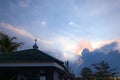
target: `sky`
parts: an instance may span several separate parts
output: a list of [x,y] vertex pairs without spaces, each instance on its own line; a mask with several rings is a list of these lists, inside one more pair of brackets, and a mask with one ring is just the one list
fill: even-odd
[[[24,45],[18,50],[31,49],[34,43],[34,39],[37,39],[37,45],[39,46],[39,50],[43,51],[63,61],[69,60],[70,61],[74,63],[75,63],[78,68],[75,69],[77,69],[86,64],[87,65],[95,62],[96,61],[105,60],[109,62],[113,65],[112,62],[120,69],[120,65],[118,65],[120,54],[120,30],[120,4],[120,0],[0,0],[0,32],[3,32],[11,36],[16,36],[18,42],[24,42]],[[95,58],[99,56],[102,56],[99,58]],[[74,64],[70,65],[73,66]]]

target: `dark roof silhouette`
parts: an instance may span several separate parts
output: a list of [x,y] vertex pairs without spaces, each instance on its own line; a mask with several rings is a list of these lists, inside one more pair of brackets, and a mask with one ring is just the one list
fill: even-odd
[[0,63],[16,62],[55,62],[61,65],[65,64],[61,61],[43,52],[39,50],[35,49],[27,49],[29,50],[18,51],[9,53],[1,54],[0,55]]

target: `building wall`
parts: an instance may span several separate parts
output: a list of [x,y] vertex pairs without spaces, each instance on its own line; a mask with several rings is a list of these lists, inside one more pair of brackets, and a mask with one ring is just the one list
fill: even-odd
[[[70,80],[69,77],[66,76],[65,73],[63,73],[60,69],[58,70],[54,68],[56,67],[0,67],[0,80],[5,79],[3,80],[8,80],[16,76],[19,76],[25,79],[22,80],[40,80],[40,78],[44,80],[44,79],[47,80]],[[13,80],[15,80],[14,78]]]
[[54,80],[60,80],[59,77],[59,73],[55,71],[54,72]]
[[66,75],[64,75],[66,74],[61,72],[55,71],[54,72],[54,80],[72,80]]
[[25,79],[21,79],[23,80],[39,80],[41,79],[39,78],[44,76],[45,78],[45,80],[53,80],[53,70],[50,68],[40,68],[36,67],[38,68],[30,67],[32,68],[26,67],[18,67],[20,68],[16,67],[18,68],[14,67],[0,67],[0,80],[5,79],[3,80],[7,80],[11,79],[15,80],[17,77],[18,76]]
[[46,75],[46,80],[53,80],[53,69],[49,69],[48,71],[48,69],[45,71]]

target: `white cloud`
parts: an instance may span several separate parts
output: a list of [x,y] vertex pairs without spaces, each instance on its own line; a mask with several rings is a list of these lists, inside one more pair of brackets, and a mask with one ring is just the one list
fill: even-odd
[[[64,60],[75,60],[77,55],[75,50],[76,46],[76,41],[67,36],[59,36],[53,39],[55,48],[61,51],[61,54],[63,54]],[[57,46],[57,47],[56,48],[56,46]]]
[[40,23],[42,27],[45,27],[47,24],[47,22],[45,21],[41,21]]
[[62,43],[58,45],[61,45],[61,48],[65,50],[63,51],[67,51],[71,50],[69,51],[74,52],[74,49],[76,45],[75,46],[75,41],[71,39],[68,37],[62,36],[60,36],[56,38],[55,41],[57,43]]
[[77,27],[78,26],[75,22],[71,21],[67,24],[72,27]]

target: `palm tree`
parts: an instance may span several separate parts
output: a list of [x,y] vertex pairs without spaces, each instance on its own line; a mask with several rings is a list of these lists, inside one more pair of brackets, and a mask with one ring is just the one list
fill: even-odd
[[0,52],[5,53],[15,51],[24,44],[22,43],[24,42],[17,43],[19,42],[14,42],[14,40],[18,39],[15,37],[11,37],[4,33],[1,33],[0,31]]

